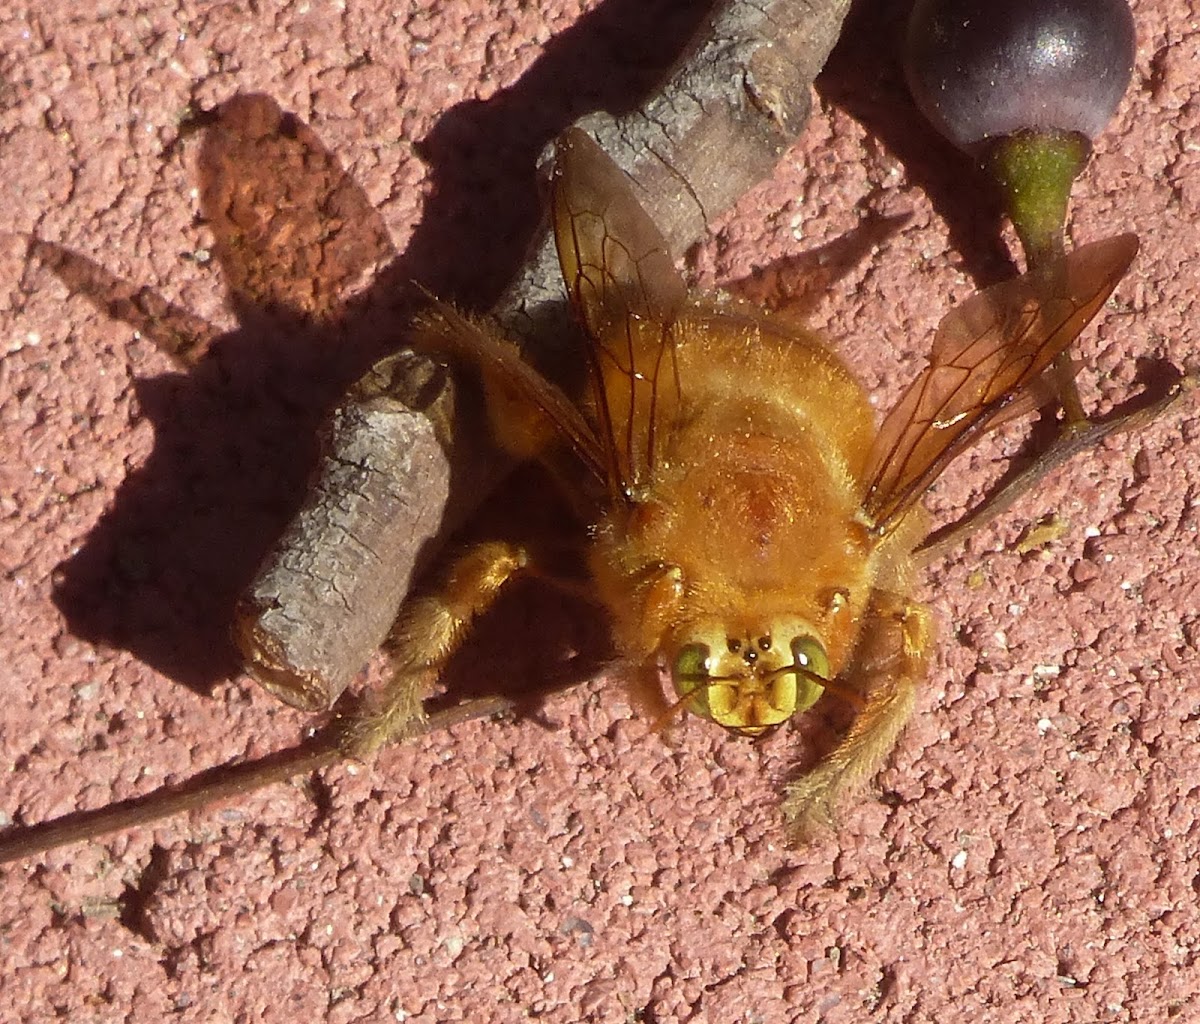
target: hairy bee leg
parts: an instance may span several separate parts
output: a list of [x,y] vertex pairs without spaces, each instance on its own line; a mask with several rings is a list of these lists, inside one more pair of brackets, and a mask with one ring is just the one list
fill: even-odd
[[786,787],[782,810],[793,840],[805,842],[833,825],[836,809],[842,799],[863,787],[879,770],[894,747],[914,707],[917,690],[924,675],[926,659],[932,637],[932,619],[926,607],[886,594],[877,600],[873,613],[878,622],[857,663],[858,671],[871,681],[864,705],[841,742],[818,765]]
[[376,705],[347,721],[338,744],[346,755],[361,758],[369,756],[385,744],[403,739],[418,730],[424,719],[423,704],[448,660],[463,640],[473,619],[490,607],[505,584],[529,563],[525,549],[506,542],[488,542],[475,547],[455,561],[438,592],[411,600],[402,611],[387,647],[394,653],[393,670]]

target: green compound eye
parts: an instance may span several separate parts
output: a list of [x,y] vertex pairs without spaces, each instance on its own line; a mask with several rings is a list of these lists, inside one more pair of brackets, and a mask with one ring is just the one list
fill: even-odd
[[672,680],[678,695],[683,697],[708,683],[710,676],[709,660],[711,653],[708,644],[692,643],[681,648],[675,659],[672,669]]
[[[745,637],[732,636],[724,625],[695,629],[689,642],[680,647],[671,662],[672,681],[680,706],[741,736],[758,737],[812,706],[820,698],[831,674],[828,656],[821,642],[807,630],[812,627],[795,620],[779,620],[747,632]],[[792,636],[789,647],[772,640]]]
[[830,676],[830,667],[827,655],[823,646],[815,638],[808,636],[794,638],[791,647],[796,666],[806,674],[810,680],[813,675],[823,680],[828,680]]
[[688,643],[680,649],[672,665],[672,683],[677,695],[685,700],[686,706],[692,713],[715,720],[713,708],[710,703],[712,680],[711,647],[706,643]]

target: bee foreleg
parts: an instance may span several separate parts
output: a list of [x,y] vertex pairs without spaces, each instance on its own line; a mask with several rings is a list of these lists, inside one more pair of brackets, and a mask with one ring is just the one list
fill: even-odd
[[527,566],[528,556],[524,548],[505,542],[488,542],[475,547],[455,561],[437,592],[410,600],[402,610],[388,645],[393,655],[392,672],[378,700],[361,715],[348,719],[339,742],[346,755],[365,758],[389,742],[406,738],[424,719],[423,703],[450,657],[460,645],[473,619],[489,608],[506,582]]
[[891,595],[878,596],[872,610],[877,621],[866,628],[874,630],[864,641],[856,663],[856,671],[868,680],[865,702],[844,738],[818,765],[786,787],[782,810],[793,838],[802,843],[832,825],[838,804],[843,798],[863,787],[881,768],[913,710],[917,690],[923,676],[932,630],[931,617],[925,607]]

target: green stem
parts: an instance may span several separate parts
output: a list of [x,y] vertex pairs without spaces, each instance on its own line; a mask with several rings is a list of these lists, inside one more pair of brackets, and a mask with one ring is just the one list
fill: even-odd
[[[1074,181],[1086,164],[1091,152],[1090,140],[1078,132],[1026,130],[996,140],[985,158],[985,167],[1000,186],[1008,213],[1024,249],[1029,272],[1054,276],[1065,253],[1064,232],[1068,205]],[[1074,430],[1087,420],[1074,378],[1074,367],[1069,353],[1063,352],[1054,361],[1054,376],[1067,427]]]
[[1036,270],[1064,253],[1064,226],[1073,183],[1086,164],[1091,152],[1090,142],[1082,134],[1071,132],[1027,130],[998,139],[985,158],[985,166],[1002,190],[1007,210],[1025,251],[1029,270]]

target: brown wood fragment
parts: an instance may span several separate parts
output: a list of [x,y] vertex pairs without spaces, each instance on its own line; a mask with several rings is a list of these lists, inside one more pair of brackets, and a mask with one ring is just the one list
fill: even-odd
[[[326,425],[322,460],[304,504],[238,604],[233,635],[251,673],[268,691],[291,706],[308,711],[326,710],[359,670],[365,657],[383,642],[408,588],[417,555],[412,541],[436,534],[451,489],[446,432],[453,416],[453,389],[446,371],[406,350],[378,363],[357,383]],[[414,507],[412,494],[423,497]]]
[[[811,86],[836,42],[849,0],[801,3],[790,0],[718,3],[692,47],[657,94],[629,115],[592,114],[577,121],[635,182],[640,202],[679,258],[707,234],[711,222],[754,186],[771,175],[782,154],[798,137],[809,115]],[[525,336],[553,334],[568,326],[557,259],[552,238],[545,233],[492,312],[505,326]]]

